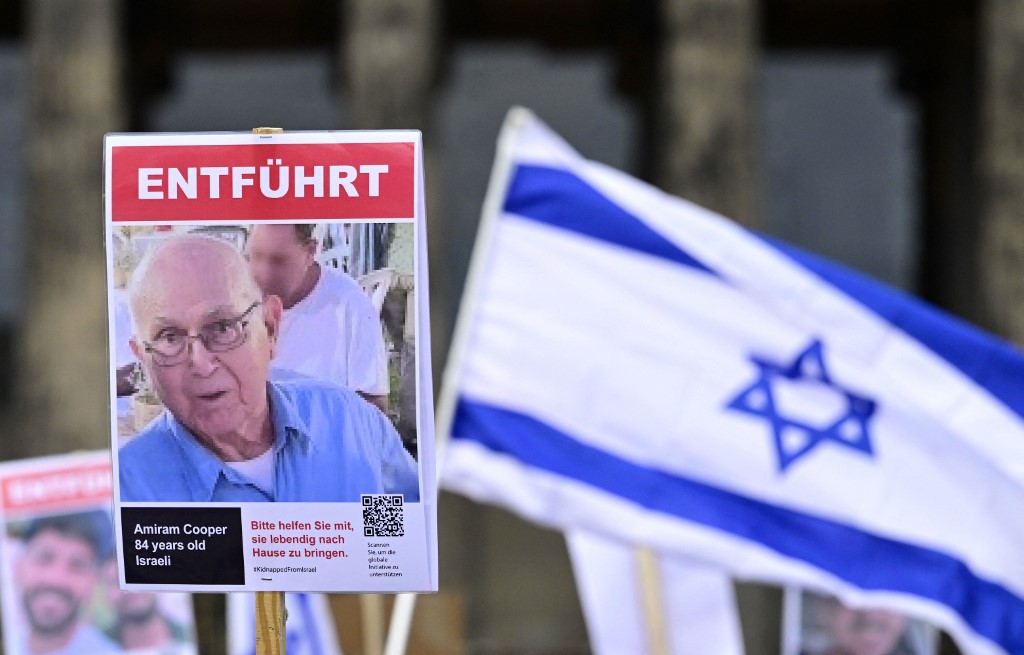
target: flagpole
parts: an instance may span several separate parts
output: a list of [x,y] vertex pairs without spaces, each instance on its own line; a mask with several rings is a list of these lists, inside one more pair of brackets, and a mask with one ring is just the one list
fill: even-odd
[[634,549],[645,625],[648,638],[649,655],[670,655],[664,612],[663,596],[660,583],[658,556],[651,548],[644,546],[639,546]]
[[384,650],[384,655],[405,655],[414,614],[417,594],[412,593],[401,593],[396,596]]
[[286,655],[285,638],[285,624],[287,616],[285,605],[284,592],[256,592],[256,612],[255,639],[257,655]]
[[[502,210],[504,197],[511,182],[513,171],[513,154],[515,138],[532,117],[532,112],[519,106],[509,109],[498,139],[496,156],[484,201],[475,241],[469,265],[446,363],[442,376],[442,391],[458,389],[456,376],[461,368],[460,364],[466,350],[472,315],[480,297],[479,289],[498,217]],[[455,391],[441,395],[437,402],[436,429],[437,442],[435,449],[438,463],[442,461],[441,454],[452,424],[457,400]]]

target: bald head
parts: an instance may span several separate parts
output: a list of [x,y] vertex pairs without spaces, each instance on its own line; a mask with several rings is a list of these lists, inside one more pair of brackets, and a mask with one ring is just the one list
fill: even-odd
[[139,330],[138,317],[154,299],[170,292],[188,282],[196,282],[201,287],[215,280],[225,281],[242,296],[243,301],[257,301],[262,295],[243,256],[231,244],[214,237],[190,234],[170,237],[151,248],[133,273],[129,287],[129,296],[136,334]]

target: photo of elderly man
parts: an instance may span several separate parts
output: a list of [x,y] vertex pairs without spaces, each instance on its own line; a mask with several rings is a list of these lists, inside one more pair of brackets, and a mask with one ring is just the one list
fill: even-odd
[[112,530],[108,515],[100,509],[84,513],[51,516],[34,519],[30,522],[21,537],[22,549],[13,564],[15,592],[25,620],[25,633],[20,640],[19,653],[29,655],[93,655],[120,651],[120,647],[87,621],[86,610],[100,581],[102,564],[111,552]]
[[[265,501],[358,502],[361,494],[402,493],[407,502],[418,500],[418,467],[387,417],[354,391],[327,380],[303,377],[270,379],[270,364],[277,347],[283,308],[279,296],[262,294],[244,257],[234,245],[215,237],[179,233],[154,244],[134,271],[128,292],[134,333],[129,342],[151,386],[166,410],[118,451],[120,501],[195,502],[261,502]],[[325,333],[320,337],[328,345],[334,336]]]

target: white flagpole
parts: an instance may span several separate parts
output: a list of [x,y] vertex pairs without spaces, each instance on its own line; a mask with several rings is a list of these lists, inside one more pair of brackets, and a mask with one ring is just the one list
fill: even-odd
[[387,638],[383,655],[404,655],[407,648],[408,639],[414,614],[417,595],[412,593],[401,593],[396,596],[388,631]]

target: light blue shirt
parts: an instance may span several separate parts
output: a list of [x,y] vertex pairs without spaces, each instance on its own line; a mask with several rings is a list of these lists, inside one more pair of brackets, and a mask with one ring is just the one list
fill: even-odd
[[120,498],[126,502],[360,502],[360,494],[403,493],[407,503],[419,501],[417,464],[402,445],[401,439],[385,415],[352,391],[322,380],[299,378],[269,382],[267,386],[275,435],[273,448],[274,488],[270,493],[220,460],[166,411],[119,451]]

